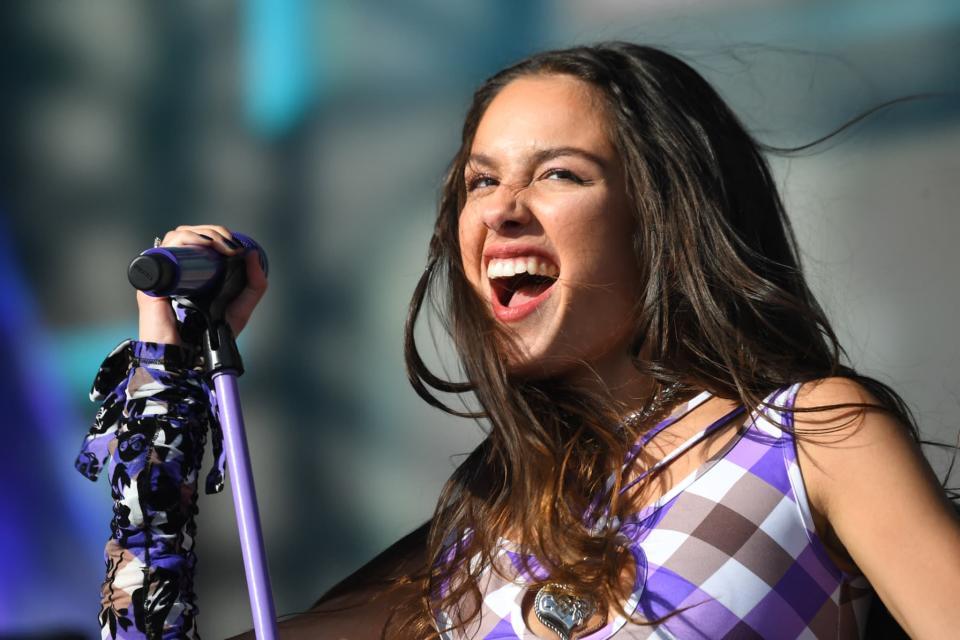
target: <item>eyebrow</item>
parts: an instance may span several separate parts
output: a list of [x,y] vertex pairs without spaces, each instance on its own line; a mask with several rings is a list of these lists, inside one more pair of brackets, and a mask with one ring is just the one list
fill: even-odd
[[[567,146],[560,147],[552,147],[540,149],[534,152],[530,158],[529,161],[535,166],[558,157],[569,156],[575,156],[584,158],[593,163],[606,170],[607,163],[603,158],[593,153],[577,147]],[[472,153],[468,159],[468,165],[473,163],[492,168],[497,166],[497,162],[491,157],[485,154],[479,153]]]

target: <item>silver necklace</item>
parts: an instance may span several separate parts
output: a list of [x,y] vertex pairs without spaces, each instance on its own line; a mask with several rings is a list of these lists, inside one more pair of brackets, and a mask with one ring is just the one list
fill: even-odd
[[625,417],[623,421],[624,425],[631,425],[640,424],[646,421],[664,409],[666,405],[676,397],[682,386],[679,381],[670,384],[658,392],[650,403],[642,409],[632,412]]

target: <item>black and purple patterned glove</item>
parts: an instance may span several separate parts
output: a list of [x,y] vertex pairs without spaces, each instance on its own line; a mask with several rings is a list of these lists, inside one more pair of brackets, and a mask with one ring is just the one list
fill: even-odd
[[213,390],[204,379],[193,347],[126,340],[115,348],[102,363],[90,394],[91,400],[102,402],[74,465],[87,478],[95,480],[109,458],[109,478],[113,502],[111,537],[105,548],[106,574],[99,617],[103,638],[122,639],[199,638],[196,623],[197,608],[193,588],[197,502],[197,480],[208,428],[212,436],[215,462],[206,479],[206,493],[221,492],[224,481],[224,457],[221,432]]

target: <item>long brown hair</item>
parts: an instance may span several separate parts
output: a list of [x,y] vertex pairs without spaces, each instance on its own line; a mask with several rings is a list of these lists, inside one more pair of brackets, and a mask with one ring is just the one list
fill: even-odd
[[[457,224],[465,199],[464,171],[479,121],[498,91],[518,77],[540,74],[568,74],[590,85],[605,102],[611,135],[622,160],[635,223],[633,247],[644,287],[635,309],[633,355],[637,373],[654,381],[652,397],[668,386],[708,391],[756,408],[771,391],[799,382],[840,375],[858,381],[919,440],[916,424],[902,399],[890,387],[851,368],[828,320],[805,281],[793,232],[763,152],[774,150],[755,141],[717,93],[690,65],[659,49],[619,42],[538,53],[492,76],[475,93],[463,125],[461,145],[445,176],[426,269],[413,294],[404,338],[409,380],[422,399],[445,412],[481,420],[488,436],[456,469],[440,496],[429,533],[426,569],[421,579],[421,595],[394,628],[404,637],[435,637],[435,611],[455,612],[452,626],[464,626],[475,618],[482,597],[477,582],[483,567],[491,564],[502,537],[509,531],[520,545],[521,556],[533,555],[551,577],[618,607],[623,588],[619,577],[627,559],[613,526],[596,529],[584,521],[591,498],[603,494],[605,511],[621,520],[631,505],[620,497],[620,463],[645,424],[619,425],[623,409],[605,393],[575,386],[561,379],[512,379],[506,365],[512,342],[469,283],[462,268]],[[426,302],[439,315],[460,357],[462,381],[445,380],[427,369],[414,338],[414,328]],[[477,411],[453,408],[437,394],[473,394]],[[605,481],[613,474],[614,488],[605,491]]]

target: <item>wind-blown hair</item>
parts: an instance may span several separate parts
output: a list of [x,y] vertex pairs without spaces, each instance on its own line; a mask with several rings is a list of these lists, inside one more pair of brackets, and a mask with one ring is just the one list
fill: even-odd
[[[609,132],[621,160],[635,224],[633,246],[643,291],[634,308],[632,353],[637,374],[655,380],[654,394],[675,383],[690,394],[702,390],[756,408],[771,391],[798,382],[840,375],[858,381],[918,439],[916,424],[904,402],[892,389],[844,364],[846,356],[827,318],[804,279],[796,241],[763,152],[779,150],[756,142],[714,89],[689,65],[660,49],[617,42],[538,53],[492,76],[475,93],[463,126],[461,145],[445,176],[426,269],[412,297],[405,335],[406,362],[411,385],[428,403],[452,414],[477,418],[486,425],[487,437],[454,472],[441,494],[431,526],[421,596],[397,622],[402,637],[436,637],[432,618],[438,608],[456,612],[454,626],[465,625],[475,617],[482,597],[476,580],[508,532],[520,545],[520,554],[533,554],[554,580],[597,595],[603,606],[618,606],[624,590],[620,575],[630,558],[616,538],[616,526],[594,527],[585,518],[592,498],[602,496],[601,506],[617,523],[634,505],[618,495],[624,479],[618,471],[630,446],[648,424],[620,424],[624,410],[606,393],[575,386],[562,379],[514,379],[506,366],[513,342],[468,281],[461,262],[457,223],[466,198],[464,171],[480,118],[499,91],[516,78],[541,74],[572,75],[592,87],[605,106]],[[428,370],[414,341],[414,329],[426,301],[439,314],[459,356],[463,382],[446,381]],[[436,393],[472,393],[479,408],[475,413],[446,405]],[[854,404],[811,408],[865,407],[877,405]],[[612,489],[604,491],[609,476],[615,477]]]

